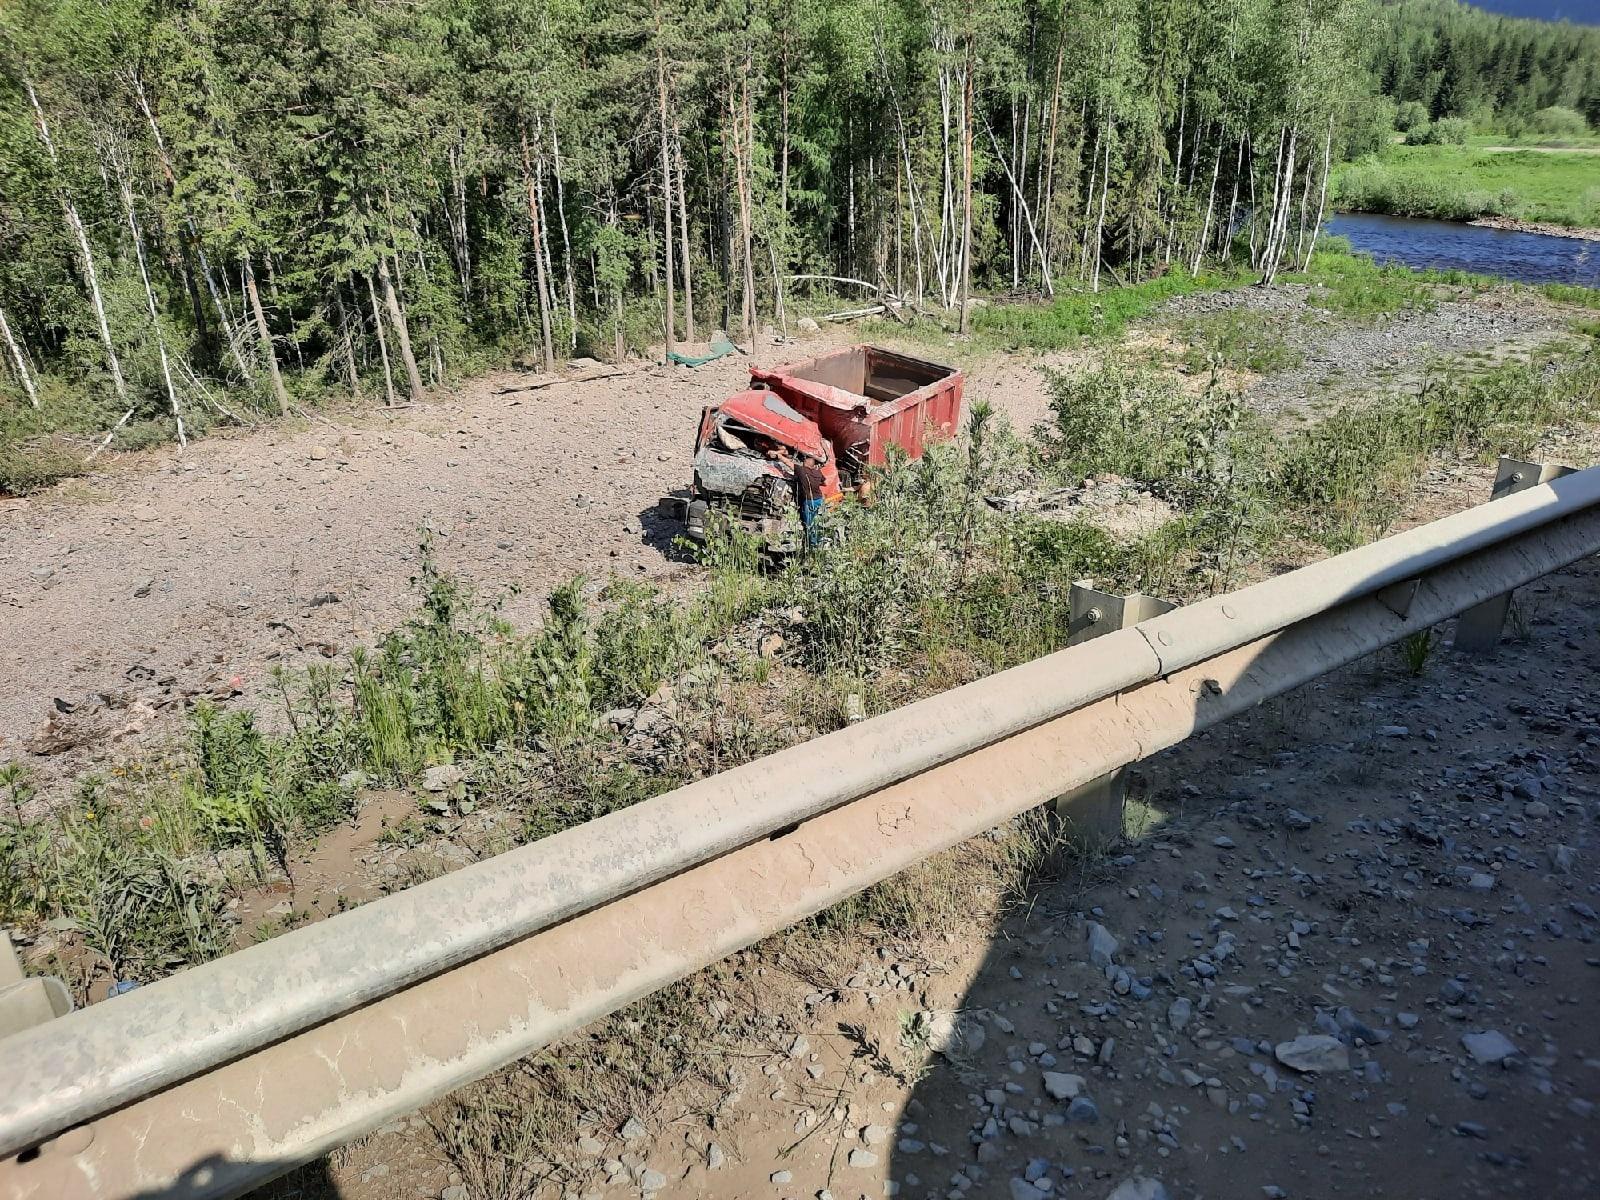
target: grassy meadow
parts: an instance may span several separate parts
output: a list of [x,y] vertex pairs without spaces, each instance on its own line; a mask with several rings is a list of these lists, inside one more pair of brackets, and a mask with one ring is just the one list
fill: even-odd
[[1399,145],[1340,167],[1334,175],[1331,200],[1335,209],[1450,220],[1497,216],[1578,228],[1600,228],[1600,155],[1583,151],[1553,152],[1537,149],[1493,150],[1483,146]]

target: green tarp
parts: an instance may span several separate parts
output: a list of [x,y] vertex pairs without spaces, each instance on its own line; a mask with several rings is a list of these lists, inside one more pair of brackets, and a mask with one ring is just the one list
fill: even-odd
[[737,348],[724,335],[719,335],[710,340],[708,353],[697,356],[669,352],[667,356],[670,362],[691,368],[695,368],[735,352]]

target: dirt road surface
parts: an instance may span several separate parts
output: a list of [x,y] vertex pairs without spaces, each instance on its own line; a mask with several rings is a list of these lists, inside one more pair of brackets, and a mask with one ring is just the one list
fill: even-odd
[[[427,407],[196,442],[184,455],[161,449],[33,499],[0,501],[0,735],[0,757],[28,755],[49,779],[70,776],[106,744],[171,727],[191,696],[258,695],[275,664],[300,664],[372,640],[412,612],[420,531],[431,529],[440,563],[491,596],[520,588],[505,612],[518,623],[537,624],[549,588],[575,573],[662,578],[680,569],[670,546],[676,532],[652,513],[658,497],[688,482],[697,414],[746,384],[747,360],[735,355],[694,371],[646,366],[624,376],[508,393],[534,376],[490,375]],[[1042,385],[1032,368],[1014,363],[974,386],[1029,424],[1043,413]],[[760,348],[763,362],[793,361],[833,344],[820,338]]]
[[[517,392],[535,376],[492,374],[426,406],[276,427],[135,455],[105,471],[30,499],[0,500],[0,754],[30,761],[48,788],[70,780],[94,762],[173,732],[195,696],[255,698],[268,686],[273,667],[299,665],[372,640],[412,612],[420,536],[428,528],[441,564],[492,597],[516,589],[505,614],[523,626],[538,622],[549,587],[576,573],[665,579],[682,569],[670,546],[677,530],[653,516],[655,500],[688,481],[696,414],[744,384],[747,363],[735,355],[694,371],[643,366],[626,375]],[[1251,402],[1274,409],[1273,395],[1316,393],[1322,402],[1417,380],[1422,364],[1471,347],[1489,358],[1524,352],[1559,332],[1565,318],[1525,298],[1516,306],[1493,294],[1368,325],[1334,321],[1307,311],[1304,289],[1247,290],[1174,303],[1172,318],[1222,308],[1267,306],[1276,327],[1292,329],[1308,360],[1285,380],[1250,385]],[[1085,361],[1091,353],[996,355],[968,364],[968,399],[988,399],[1022,431],[1047,416],[1048,392],[1038,367]],[[848,341],[849,329],[758,348],[763,363],[790,361]],[[952,344],[914,351],[932,357],[964,353]]]

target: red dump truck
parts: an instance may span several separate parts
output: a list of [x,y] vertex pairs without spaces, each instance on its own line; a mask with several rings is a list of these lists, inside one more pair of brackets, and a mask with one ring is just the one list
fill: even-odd
[[918,459],[928,444],[954,437],[960,423],[964,377],[959,370],[875,347],[858,345],[778,368],[751,368],[751,387],[702,412],[695,448],[693,486],[688,496],[669,497],[665,503],[685,520],[690,538],[704,540],[707,520],[715,511],[734,518],[778,549],[792,548],[800,526],[808,526],[820,508],[838,503],[845,492],[860,488],[869,467],[884,465],[890,446]]

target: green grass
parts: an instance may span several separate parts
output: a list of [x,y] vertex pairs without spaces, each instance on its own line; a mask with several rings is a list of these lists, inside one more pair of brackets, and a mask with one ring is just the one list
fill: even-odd
[[1253,277],[1239,270],[1206,270],[1193,278],[1181,268],[1157,278],[1130,285],[1105,284],[1098,293],[1083,289],[1061,289],[1051,301],[985,305],[974,310],[970,340],[959,343],[944,326],[927,321],[904,325],[892,321],[874,320],[863,323],[863,330],[878,341],[924,343],[963,358],[980,357],[988,353],[1025,350],[1044,351],[1066,349],[1092,342],[1110,341],[1121,337],[1130,324],[1152,314],[1163,302],[1180,295],[1239,287],[1251,282]]
[[1600,310],[1600,289],[1566,284],[1548,283],[1537,285],[1536,290],[1545,297],[1559,303]]
[[1333,181],[1332,202],[1337,209],[1464,221],[1483,216],[1502,216],[1579,228],[1600,227],[1600,156],[1522,151],[1495,153],[1471,147],[1441,146],[1393,146],[1378,155],[1340,166]]
[[1503,284],[1497,278],[1460,271],[1413,270],[1397,263],[1377,264],[1368,255],[1352,253],[1347,239],[1323,236],[1306,271],[1280,274],[1281,281],[1306,283],[1312,286],[1311,303],[1345,317],[1371,317],[1404,310],[1427,310],[1433,308],[1442,294],[1483,291]]
[[1260,314],[1233,309],[1181,321],[1175,331],[1189,344],[1184,363],[1193,372],[1201,371],[1214,363],[1265,373],[1296,367],[1303,362],[1303,354],[1289,345]]
[[1120,338],[1130,323],[1150,315],[1162,302],[1184,294],[1243,286],[1250,278],[1238,273],[1203,272],[1195,277],[1180,269],[1158,278],[1126,286],[1106,286],[1098,293],[1081,290],[1059,292],[1053,301],[1041,304],[993,306],[977,309],[973,319],[974,337],[995,348],[1045,350],[1068,348],[1089,341]]
[[1559,149],[1573,149],[1600,148],[1600,133],[1591,133],[1560,136],[1543,135],[1529,132],[1516,136],[1502,133],[1474,134],[1469,136],[1467,144],[1469,149],[1481,151],[1496,147]]

